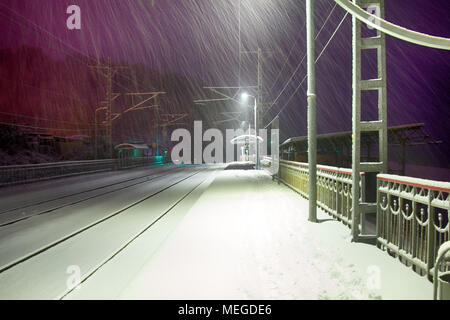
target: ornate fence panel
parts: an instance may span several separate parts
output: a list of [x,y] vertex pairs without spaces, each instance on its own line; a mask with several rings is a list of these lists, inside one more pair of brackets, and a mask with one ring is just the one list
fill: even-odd
[[[450,183],[427,180],[401,176],[382,174],[377,174],[377,208],[376,229],[377,245],[386,248],[392,253],[421,273],[427,274],[430,280],[434,271],[434,265],[439,247],[445,242],[450,240]],[[317,205],[326,212],[344,223],[350,226],[352,218],[352,173],[350,169],[317,165]],[[308,198],[308,163],[280,160],[280,167],[279,180],[302,195],[303,197]],[[365,181],[363,173],[360,188],[360,197],[364,198]],[[360,231],[363,229],[360,223]]]
[[417,271],[426,273],[430,279],[432,275],[434,264],[439,246],[449,239],[450,183],[427,180],[394,175],[380,174],[377,177],[378,190],[377,203],[377,243],[402,259],[407,261]]
[[[350,226],[352,218],[352,174],[351,169],[341,168],[319,165],[317,167],[317,205],[329,214],[346,224]],[[308,164],[299,162],[280,160],[280,180],[306,198],[308,198]],[[364,196],[363,192],[364,188],[364,174],[362,174],[360,189],[360,196]]]

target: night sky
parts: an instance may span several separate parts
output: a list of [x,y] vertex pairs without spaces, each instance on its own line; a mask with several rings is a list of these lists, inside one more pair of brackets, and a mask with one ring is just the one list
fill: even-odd
[[[52,59],[61,60],[68,56],[87,56],[102,59],[110,56],[114,63],[143,64],[164,74],[178,74],[186,79],[212,86],[238,86],[238,0],[69,0],[0,0],[0,49],[16,50],[25,45],[39,48]],[[445,141],[434,153],[444,163],[449,163],[450,67],[450,52],[417,46],[387,36],[388,88],[388,126],[425,122],[425,129],[434,139]],[[241,37],[243,50],[254,50],[260,47],[265,51],[263,69],[264,100],[269,103],[276,99],[305,53],[305,0],[241,0]],[[349,15],[317,64],[318,133],[351,130],[351,19]],[[433,35],[450,37],[450,1],[446,0],[386,0],[386,19],[403,27]],[[283,137],[306,135],[306,84],[291,98],[292,94],[306,74],[306,60],[269,111],[265,124],[282,109],[280,121]],[[316,49],[319,54],[346,12],[337,5],[317,40]],[[242,60],[241,85],[254,85],[256,81],[255,55],[246,55]],[[82,29],[70,31],[66,27],[66,7],[72,4],[80,5],[82,15]],[[333,0],[316,0],[316,31],[320,29],[334,6]],[[374,116],[373,99],[365,96],[363,115],[369,121]],[[363,69],[363,75],[370,77],[376,66],[371,61]],[[10,105],[0,104],[0,111],[14,112]],[[0,78],[6,85],[8,73],[3,70]],[[20,112],[35,114],[29,107],[21,107]],[[95,106],[96,94],[88,97]],[[59,90],[55,84],[51,91]],[[77,72],[76,67],[69,70]]]

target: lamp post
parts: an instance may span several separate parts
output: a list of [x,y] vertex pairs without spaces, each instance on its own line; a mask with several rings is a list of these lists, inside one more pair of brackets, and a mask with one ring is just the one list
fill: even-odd
[[249,93],[244,92],[241,96],[242,100],[245,101],[249,98],[247,97],[253,97],[254,99],[254,115],[255,127],[255,131],[256,157],[255,169],[258,170],[259,170],[259,145],[257,131],[258,131],[257,124],[257,101],[256,97],[248,94]]

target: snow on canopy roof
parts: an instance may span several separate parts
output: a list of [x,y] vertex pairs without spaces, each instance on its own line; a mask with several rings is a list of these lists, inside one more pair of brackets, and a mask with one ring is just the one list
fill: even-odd
[[[343,132],[331,133],[317,135],[317,139],[332,139],[347,138],[351,138],[352,131],[347,131]],[[388,127],[388,133],[389,133],[420,128],[424,126],[424,123],[418,123],[414,124],[396,126]],[[284,146],[292,143],[301,142],[307,142],[308,136],[301,136],[299,137],[293,137],[288,139],[283,142],[280,146]],[[366,134],[370,134],[372,132],[365,132]],[[373,132],[374,135],[378,133]]]
[[135,144],[127,143],[123,143],[113,147],[116,149],[149,149],[148,145],[144,144]]
[[[231,142],[229,143],[236,144],[243,144],[247,142],[247,139],[255,141],[255,135],[251,135],[245,134],[247,135],[242,135],[235,137],[229,141]],[[257,138],[260,143],[264,141],[264,140],[262,137],[258,136]]]

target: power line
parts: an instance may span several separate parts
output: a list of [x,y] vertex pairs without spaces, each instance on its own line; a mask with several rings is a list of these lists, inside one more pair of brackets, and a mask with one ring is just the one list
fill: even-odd
[[[4,7],[15,14],[45,33],[53,39],[51,40],[55,40],[61,44],[64,45],[80,54],[82,56],[89,60],[93,60],[82,52],[76,48],[72,47],[71,45],[66,43],[62,40],[53,34],[49,31],[33,22],[16,11],[8,7],[4,4],[0,3],[0,6]],[[11,21],[22,27],[28,28],[37,33],[38,33],[36,29],[29,26],[23,24],[9,16],[4,14],[0,13],[3,16],[7,18]],[[69,56],[73,58],[82,64],[88,66],[88,64],[76,56],[70,53],[62,47],[53,47],[63,51]],[[131,90],[123,86],[119,83],[115,81],[112,81],[116,84],[127,91],[131,91]]]
[[[42,88],[34,86],[24,83],[15,83],[18,85],[22,86],[36,89],[46,91],[55,95],[64,96],[76,101],[83,102],[89,102],[86,100],[82,100],[73,96],[67,95],[63,93],[59,92],[58,92],[44,88]],[[2,78],[6,80],[11,81],[12,79],[2,76]]]
[[[339,24],[336,28],[331,36],[314,62],[317,63],[327,48],[331,41],[332,40],[344,21],[348,14],[348,12],[346,12]],[[272,123],[275,118],[279,116],[284,109],[286,107],[305,81],[307,77],[307,75],[305,75],[302,80],[300,84],[297,86],[295,90],[291,95],[288,100],[283,106],[277,114],[265,127],[266,128]]]
[[270,89],[271,90],[273,89],[277,82],[287,63],[290,57],[293,50],[301,38],[301,32],[305,29],[306,23],[306,21],[303,26],[303,29],[300,31],[299,36],[294,43],[289,52],[288,55],[285,60],[282,67],[274,81]]
[[[301,33],[304,29],[306,25],[306,20],[305,23],[303,25],[303,29],[299,32],[299,36],[296,40],[291,48],[287,57],[284,63],[273,84],[270,89],[271,91],[275,85],[276,84],[278,79],[285,67],[289,58],[290,57],[293,50],[297,44],[297,43],[301,38]],[[319,32],[320,33],[324,27],[331,16],[337,5],[336,3],[335,3],[329,14],[323,24]]]
[[77,125],[90,126],[94,126],[94,124],[92,123],[87,123],[73,122],[61,120],[52,119],[37,117],[24,115],[11,113],[7,112],[0,111],[0,114],[17,117],[23,118],[36,120],[40,120],[52,122],[56,122],[70,124]]
[[[306,57],[306,53],[305,53],[302,58],[300,62],[283,88],[280,92],[277,97],[272,103],[263,116],[269,112],[270,110],[276,103],[280,97],[294,77],[301,66],[303,62]],[[336,3],[331,10],[328,16],[322,25],[321,29],[320,29],[315,38],[316,41],[318,37],[324,28],[329,19],[334,11],[336,7]]]
[[55,131],[72,131],[76,132],[83,131],[89,131],[89,129],[74,129],[56,128],[49,128],[34,126],[22,124],[15,123],[1,122],[0,123],[1,125],[5,125],[21,127],[30,128],[34,129],[50,131],[50,130]]

